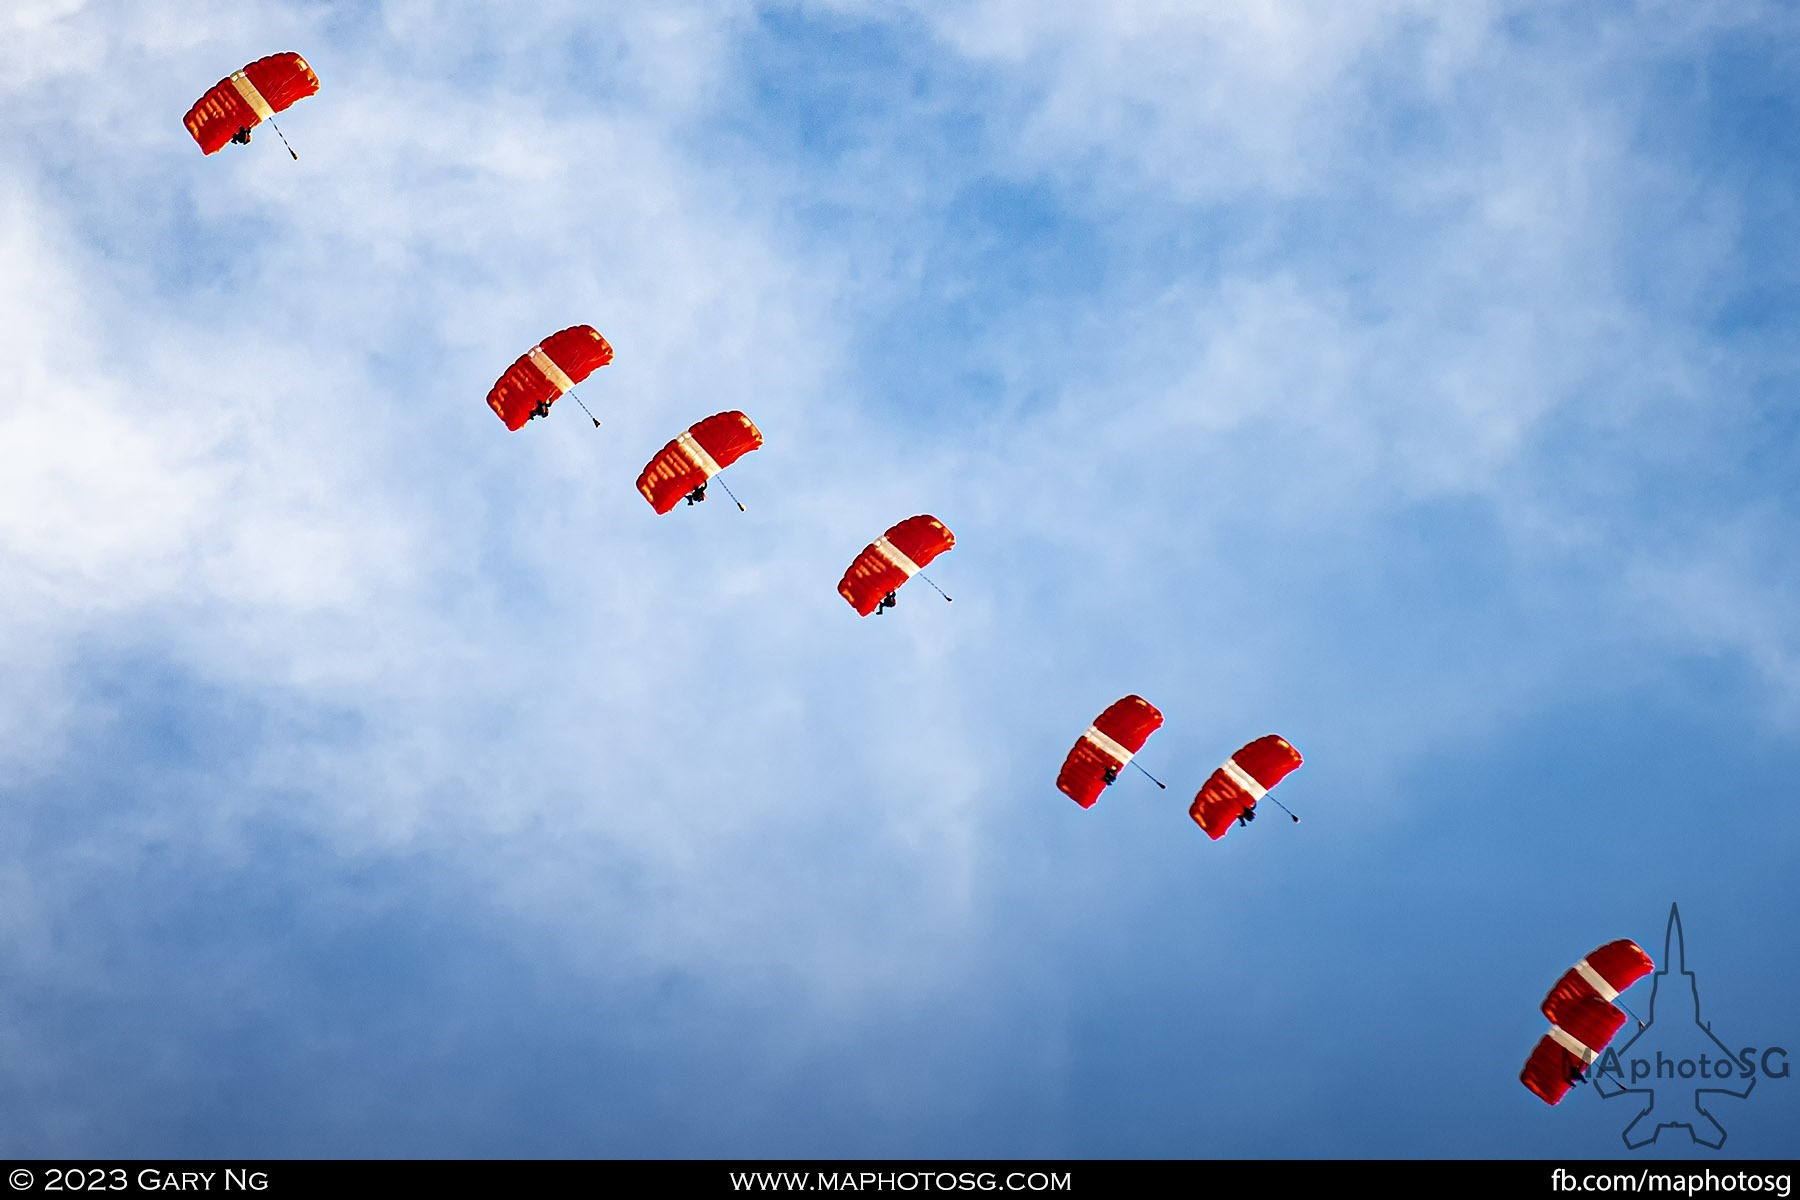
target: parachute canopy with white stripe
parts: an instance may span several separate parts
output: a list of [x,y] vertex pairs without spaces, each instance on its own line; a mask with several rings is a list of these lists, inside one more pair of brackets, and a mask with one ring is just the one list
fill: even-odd
[[183,121],[205,155],[211,155],[230,142],[240,129],[251,128],[292,104],[319,91],[319,81],[307,61],[297,53],[288,52],[263,57],[222,80],[202,96],[187,113]]
[[1250,811],[1267,792],[1302,764],[1303,758],[1292,745],[1278,735],[1266,735],[1244,746],[1209,777],[1190,806],[1189,815],[1215,840],[1222,838],[1239,816]]
[[1545,997],[1541,1009],[1552,1026],[1531,1053],[1519,1077],[1524,1086],[1552,1106],[1558,1104],[1589,1065],[1597,1060],[1627,1019],[1624,1013],[1611,1001],[1655,968],[1652,959],[1635,943],[1625,938],[1602,945],[1564,974]]
[[1542,1008],[1546,1016],[1555,1022],[1557,1006],[1596,999],[1609,1004],[1636,982],[1655,969],[1653,961],[1636,943],[1628,939],[1619,939],[1601,946],[1568,970],[1545,997]]
[[637,480],[637,487],[658,514],[666,514],[688,494],[743,456],[763,446],[763,435],[744,413],[734,410],[705,418],[669,442],[644,468]]
[[917,515],[898,523],[864,549],[846,570],[838,586],[839,592],[862,617],[872,614],[885,596],[898,590],[906,581],[955,544],[954,535],[940,522],[930,515]]
[[1057,780],[1057,788],[1084,808],[1093,807],[1104,789],[1118,774],[1142,748],[1149,736],[1163,724],[1163,715],[1154,705],[1134,694],[1120,699],[1104,710],[1076,742],[1064,761]]
[[513,363],[488,392],[487,403],[511,431],[517,431],[539,411],[541,405],[545,408],[613,359],[613,350],[604,337],[589,325],[577,325],[553,334]]

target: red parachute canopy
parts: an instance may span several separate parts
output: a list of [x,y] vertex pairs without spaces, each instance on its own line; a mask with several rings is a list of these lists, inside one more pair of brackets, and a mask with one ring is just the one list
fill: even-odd
[[298,54],[289,52],[263,57],[224,79],[203,95],[184,116],[186,126],[205,154],[210,155],[224,147],[240,129],[247,129],[319,91],[320,84],[310,65]]
[[1163,724],[1163,714],[1154,706],[1134,693],[1110,705],[1078,739],[1064,761],[1057,780],[1057,788],[1085,809],[1094,806],[1104,789],[1143,746],[1151,734]]
[[763,446],[763,435],[744,413],[734,410],[705,418],[669,442],[644,468],[637,480],[637,487],[658,514],[666,514],[685,496],[746,454]]
[[1215,840],[1222,838],[1239,816],[1252,810],[1266,793],[1302,764],[1303,758],[1292,745],[1278,735],[1266,735],[1244,746],[1209,777],[1190,806],[1189,815]]
[[1654,962],[1638,945],[1624,938],[1603,945],[1566,972],[1550,990],[1541,1007],[1552,1028],[1537,1044],[1521,1072],[1521,1083],[1551,1106],[1558,1103],[1607,1046],[1626,1021],[1626,1015],[1611,1001],[1654,968]]
[[1554,1009],[1566,1004],[1596,999],[1609,1005],[1619,995],[1654,969],[1654,962],[1636,943],[1628,939],[1619,939],[1601,946],[1566,972],[1546,996],[1541,1009],[1552,1022],[1558,1023]]
[[1557,1105],[1574,1085],[1574,1081],[1584,1070],[1589,1059],[1578,1055],[1567,1046],[1556,1039],[1554,1033],[1543,1036],[1533,1050],[1521,1072],[1520,1078],[1524,1086],[1552,1106]]
[[913,575],[955,545],[954,535],[933,516],[917,515],[896,524],[863,550],[847,569],[838,586],[839,593],[863,616],[871,615],[885,596],[897,590]]
[[517,430],[592,373],[613,360],[613,350],[604,337],[589,325],[577,325],[553,334],[513,363],[490,390],[486,401],[512,432]]

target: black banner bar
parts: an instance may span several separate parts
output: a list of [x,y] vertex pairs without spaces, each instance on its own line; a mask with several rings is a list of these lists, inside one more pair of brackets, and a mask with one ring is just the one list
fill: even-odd
[[894,1160],[870,1161],[794,1160],[241,1160],[13,1160],[2,1163],[11,1195],[63,1197],[70,1194],[298,1196],[372,1188],[462,1190],[528,1195],[607,1186],[678,1189],[712,1196],[879,1195],[1039,1196],[1090,1195],[1123,1187],[1264,1188],[1273,1185],[1341,1190],[1346,1187],[1503,1190],[1507,1195],[1746,1196],[1785,1199],[1791,1195],[1793,1161],[1635,1163],[1628,1160],[1270,1160]]

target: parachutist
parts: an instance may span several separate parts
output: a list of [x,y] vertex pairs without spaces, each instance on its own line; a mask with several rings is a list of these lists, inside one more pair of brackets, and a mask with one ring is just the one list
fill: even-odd
[[[670,513],[683,498],[689,506],[706,501],[711,480],[721,471],[764,444],[762,433],[744,413],[733,409],[698,421],[666,444],[658,454],[645,464],[637,479],[637,488],[658,515]],[[732,493],[731,484],[720,478],[719,483],[729,502],[747,511]]]
[[876,610],[876,614],[878,615],[885,610],[897,607],[897,594],[891,590],[882,599],[878,604]]
[[955,546],[955,537],[936,517],[920,514],[894,525],[868,545],[851,563],[838,583],[838,593],[863,617],[896,606],[896,590],[912,577],[924,578],[931,587],[944,594],[922,571],[934,558]]
[[1189,815],[1214,841],[1227,836],[1234,822],[1244,827],[1256,818],[1254,810],[1264,797],[1290,816],[1294,815],[1281,801],[1268,793],[1302,764],[1302,757],[1288,741],[1278,735],[1268,734],[1244,745],[1211,774],[1190,806]]
[[551,334],[515,360],[488,391],[487,404],[509,431],[517,432],[535,418],[549,417],[552,404],[566,395],[599,427],[600,423],[575,389],[596,370],[612,362],[612,346],[591,326],[577,324]]
[[209,89],[190,107],[182,121],[204,155],[212,156],[232,143],[247,144],[251,141],[250,128],[266,120],[281,135],[272,118],[299,100],[319,93],[319,79],[301,54],[285,52],[262,57],[227,76]]
[[[1556,1106],[1572,1088],[1590,1082],[1603,1097],[1616,1059],[1608,1044],[1624,1025],[1630,1010],[1617,1002],[1620,995],[1658,966],[1643,949],[1630,939],[1617,939],[1603,944],[1563,973],[1539,1006],[1551,1026],[1533,1050],[1519,1076],[1522,1084],[1547,1104]],[[1625,1089],[1622,1076],[1614,1076],[1615,1094]],[[1678,928],[1671,917],[1671,930]]]
[[1090,808],[1099,801],[1106,788],[1117,782],[1128,765],[1133,766],[1157,783],[1134,759],[1150,735],[1164,723],[1162,713],[1139,695],[1127,695],[1104,709],[1075,741],[1064,760],[1056,782],[1057,788],[1084,809]]

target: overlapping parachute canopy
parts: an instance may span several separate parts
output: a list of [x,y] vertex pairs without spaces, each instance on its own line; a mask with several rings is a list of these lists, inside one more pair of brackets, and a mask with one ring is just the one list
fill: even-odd
[[1111,704],[1078,739],[1064,761],[1057,780],[1057,788],[1084,808],[1092,808],[1103,791],[1142,748],[1149,736],[1163,724],[1163,714],[1153,705],[1134,693]]
[[185,115],[186,126],[205,154],[211,155],[230,142],[240,129],[247,129],[319,91],[320,84],[310,65],[299,54],[288,52],[264,57],[231,74],[204,94]]
[[547,412],[549,406],[598,369],[613,361],[613,350],[604,337],[589,325],[579,325],[560,330],[517,359],[491,388],[486,401],[510,430],[517,431],[532,417]]
[[686,496],[744,455],[761,447],[764,441],[761,432],[743,412],[733,410],[703,419],[669,442],[644,468],[637,480],[637,487],[658,514],[666,514]]
[[1562,975],[1546,996],[1541,1009],[1552,1026],[1531,1053],[1520,1075],[1522,1084],[1550,1105],[1558,1104],[1624,1025],[1627,1016],[1611,1001],[1655,968],[1652,960],[1635,942],[1619,938],[1600,947]]
[[838,586],[839,592],[861,616],[870,615],[887,595],[895,591],[937,557],[955,545],[954,535],[933,516],[917,515],[898,523],[864,549],[846,570]]
[[1188,813],[1214,840],[1222,838],[1237,818],[1252,811],[1266,793],[1302,764],[1303,758],[1292,745],[1278,735],[1265,735],[1244,746],[1211,775],[1196,795]]

